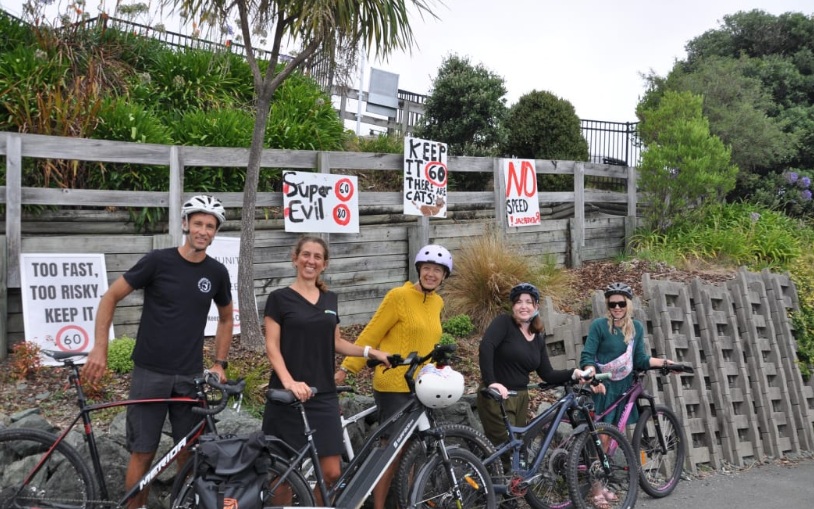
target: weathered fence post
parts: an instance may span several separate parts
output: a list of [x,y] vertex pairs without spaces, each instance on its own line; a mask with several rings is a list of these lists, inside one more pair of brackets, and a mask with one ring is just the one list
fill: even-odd
[[625,219],[625,230],[624,249],[626,254],[631,255],[630,244],[631,240],[638,226],[637,215],[637,186],[636,181],[637,177],[636,168],[628,166],[627,169],[627,215]]
[[7,268],[6,259],[7,261],[6,238],[4,235],[0,235],[0,361],[7,357],[9,348],[7,320],[8,322],[8,309],[7,272]]
[[21,189],[22,177],[22,139],[20,135],[9,133],[6,142],[6,231],[7,263],[6,267],[7,273],[6,286],[12,288],[19,288],[21,283],[20,271],[21,235],[22,201],[22,193]]
[[573,268],[581,267],[582,261],[582,255],[581,251],[585,244],[585,208],[584,185],[584,163],[578,161],[574,167],[574,218],[570,221],[571,239],[571,251],[570,266]]
[[183,176],[184,168],[180,156],[179,146],[174,145],[170,147],[169,168],[168,227],[169,234],[172,238],[176,246],[180,245],[182,240],[181,215],[181,209],[183,202]]

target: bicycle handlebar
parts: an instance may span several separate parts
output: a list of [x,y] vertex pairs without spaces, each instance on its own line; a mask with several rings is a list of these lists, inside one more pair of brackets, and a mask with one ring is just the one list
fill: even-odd
[[[267,400],[283,404],[292,404],[299,401],[293,393],[293,392],[287,389],[275,389],[274,388],[266,390],[266,396]],[[313,396],[318,392],[316,387],[310,387]]]
[[677,373],[681,372],[686,373],[694,373],[694,368],[692,365],[684,363],[674,363],[672,364],[666,364],[662,366],[651,366],[644,370],[639,370],[640,372],[651,371],[660,371],[661,375],[667,375],[671,373]]
[[204,407],[192,407],[192,413],[200,415],[214,415],[219,413],[225,409],[228,403],[229,397],[241,397],[246,384],[245,379],[232,380],[228,380],[224,383],[221,383],[217,375],[208,371],[204,373],[204,383],[221,392],[221,397],[214,406]]

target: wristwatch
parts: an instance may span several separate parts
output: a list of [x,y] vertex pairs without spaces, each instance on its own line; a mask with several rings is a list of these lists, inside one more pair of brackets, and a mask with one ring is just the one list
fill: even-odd
[[228,369],[228,366],[229,364],[227,360],[217,359],[214,362],[214,364],[220,365],[223,369],[224,370]]

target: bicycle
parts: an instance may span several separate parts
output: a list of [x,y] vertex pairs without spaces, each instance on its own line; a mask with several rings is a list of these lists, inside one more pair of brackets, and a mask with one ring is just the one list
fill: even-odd
[[[366,440],[362,447],[354,456],[332,487],[326,487],[319,463],[319,458],[303,403],[295,398],[289,390],[269,389],[266,397],[278,403],[291,405],[298,409],[302,418],[306,444],[298,450],[274,436],[266,436],[267,441],[275,452],[272,463],[278,467],[269,486],[270,491],[276,491],[282,483],[287,483],[293,496],[293,505],[314,506],[314,496],[301,472],[302,463],[306,458],[310,459],[315,471],[317,489],[327,506],[357,509],[362,505],[390,464],[397,459],[407,440],[418,429],[430,429],[433,423],[432,410],[424,405],[416,396],[399,411],[384,422]],[[411,507],[446,507],[449,503],[457,507],[482,507],[490,509],[495,508],[495,497],[489,475],[482,463],[471,452],[455,447],[446,448],[442,438],[435,444],[437,448],[419,472],[422,484],[416,488]],[[405,378],[412,394],[416,395],[414,376],[417,369],[429,360],[443,362],[451,350],[450,346],[437,345],[427,356],[419,356],[415,351],[405,358],[394,356],[388,358],[392,367],[407,367]],[[189,478],[178,494],[175,507],[194,507],[194,480]],[[433,472],[440,471],[438,476],[422,474],[429,469]],[[385,434],[391,438],[385,442],[381,439]],[[435,482],[435,477],[439,477],[444,482]]]
[[[592,392],[587,385],[609,378],[610,374],[598,374],[591,383],[585,379],[564,382],[565,394],[547,409],[536,416],[526,426],[515,426],[510,423],[501,395],[496,390],[485,388],[482,393],[500,403],[501,414],[510,438],[497,447],[496,453],[484,460],[485,465],[500,461],[508,454],[510,468],[504,483],[495,483],[495,490],[509,499],[523,497],[530,506],[536,509],[557,509],[594,507],[594,498],[599,490],[610,490],[616,499],[609,507],[616,508],[632,508],[639,494],[636,479],[638,468],[633,448],[624,435],[611,425],[595,422],[590,418],[593,409]],[[571,432],[566,432],[559,426],[576,422]],[[541,383],[534,386],[542,390],[557,386]],[[612,445],[605,451],[602,446],[603,441]]]
[[[406,445],[399,464],[399,468],[394,479],[397,500],[402,501],[401,506],[405,507],[409,497],[409,487],[417,470],[426,460],[426,453],[434,447],[428,442],[434,439],[441,432],[447,446],[455,445],[463,447],[482,459],[487,457],[495,451],[494,447],[485,435],[475,429],[465,425],[450,423],[440,423],[430,431],[418,431],[418,436],[410,437],[410,443]],[[377,411],[375,404],[347,418],[339,412],[343,438],[343,444],[345,451],[342,455],[343,467],[353,459],[354,455],[353,445],[348,428]],[[316,485],[313,465],[310,459],[306,458],[303,462],[302,473],[312,487]],[[492,478],[502,476],[502,465],[495,463],[489,470]],[[355,389],[351,386],[337,386],[337,393],[355,393]],[[398,489],[404,485],[403,493]]]
[[682,474],[687,451],[687,444],[681,421],[670,407],[655,403],[655,397],[646,390],[643,381],[648,371],[658,371],[662,377],[672,373],[694,373],[694,368],[687,364],[666,364],[662,366],[634,371],[634,383],[602,413],[594,417],[599,420],[614,411],[619,405],[624,404],[624,410],[616,426],[624,434],[634,404],[640,415],[633,432],[632,445],[640,464],[639,477],[639,485],[650,496],[656,498],[666,497],[674,491]]
[[[126,400],[89,404],[80,381],[78,359],[86,357],[88,353],[64,352],[45,350],[41,352],[64,365],[69,371],[68,384],[76,393],[76,399],[79,409],[72,421],[58,434],[30,428],[7,428],[0,431],[0,508],[28,508],[57,507],[61,509],[103,507],[123,508],[134,497],[143,490],[184,451],[190,448],[204,432],[216,432],[214,415],[224,410],[230,397],[240,398],[245,385],[243,381],[220,384],[216,375],[207,373],[194,379],[197,394],[193,397],[176,397],[156,399]],[[111,500],[100,458],[100,454],[93,428],[92,414],[98,411],[136,404],[178,404],[191,405],[193,412],[202,416],[201,421],[148,469],[147,473],[118,500]],[[65,439],[80,421],[92,469],[87,466],[86,459]],[[219,400],[209,401],[207,385],[220,393]]]

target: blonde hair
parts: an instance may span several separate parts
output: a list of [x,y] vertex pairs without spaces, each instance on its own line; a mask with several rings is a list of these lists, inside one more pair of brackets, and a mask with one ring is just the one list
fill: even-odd
[[[635,333],[635,329],[633,321],[633,304],[632,300],[623,295],[622,295],[626,303],[626,312],[621,329],[624,336],[625,344],[629,344],[634,339]],[[614,319],[609,307],[607,305],[611,297],[607,297],[606,299],[606,314],[608,321],[609,331],[612,335],[614,332]]]

